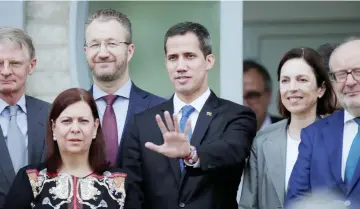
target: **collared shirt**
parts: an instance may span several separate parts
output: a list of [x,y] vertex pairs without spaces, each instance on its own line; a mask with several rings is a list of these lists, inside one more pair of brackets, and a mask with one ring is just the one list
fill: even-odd
[[[28,145],[28,135],[27,133],[28,129],[27,116],[26,103],[25,96],[24,94],[16,104],[20,107],[17,112],[17,123],[19,127],[25,138],[25,142],[26,148]],[[2,99],[0,97],[0,123],[5,141],[7,144],[7,138],[10,120],[10,109],[5,107],[9,106],[9,104]]]
[[258,130],[260,131],[264,130],[266,127],[272,124],[271,118],[269,114],[267,114],[263,123],[260,129]]
[[[122,87],[117,90],[114,94],[119,96],[115,101],[113,104],[113,108],[115,113],[117,123],[118,137],[118,143],[120,144],[121,139],[124,128],[125,123],[128,110],[130,94],[132,85],[132,83],[130,79],[128,79],[128,80]],[[102,124],[104,114],[106,107],[106,103],[104,99],[101,97],[108,95],[107,93],[103,91],[95,84],[93,86],[93,96],[96,102],[97,108],[98,110],[101,123]]]
[[[191,130],[194,131],[197,120],[200,112],[210,95],[210,89],[208,88],[203,94],[191,103],[189,104],[187,104],[180,99],[177,95],[176,93],[175,93],[173,101],[174,105],[174,113],[177,114],[178,118],[178,122],[180,123],[180,120],[182,116],[182,112],[181,109],[186,105],[190,105],[194,107],[195,109],[195,111],[191,114],[189,118],[191,122]],[[194,165],[194,167],[200,167],[200,157],[199,159]]]
[[181,109],[186,105],[190,105],[194,107],[195,109],[195,111],[191,114],[189,118],[191,122],[191,128],[193,132],[200,112],[204,105],[210,95],[210,89],[208,88],[203,94],[191,103],[190,104],[186,104],[186,103],[180,100],[176,93],[175,93],[173,101],[174,105],[174,113],[177,114],[179,122],[182,116],[182,112]]
[[354,120],[355,117],[351,115],[348,111],[344,110],[344,124],[343,139],[342,158],[341,175],[343,180],[344,180],[346,164],[350,149],[353,141],[358,131],[358,125]]

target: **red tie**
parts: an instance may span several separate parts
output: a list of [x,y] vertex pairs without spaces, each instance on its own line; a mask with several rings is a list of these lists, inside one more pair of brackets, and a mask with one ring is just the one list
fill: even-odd
[[112,105],[117,98],[119,96],[115,95],[108,95],[103,97],[107,105],[104,114],[102,127],[105,138],[106,149],[106,153],[107,159],[111,164],[111,165],[115,165],[116,161],[117,154],[118,148],[118,135],[116,119],[115,113]]

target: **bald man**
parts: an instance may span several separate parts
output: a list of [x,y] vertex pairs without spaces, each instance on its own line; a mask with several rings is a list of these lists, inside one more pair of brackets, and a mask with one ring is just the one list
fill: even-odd
[[317,121],[301,131],[301,142],[299,146],[299,154],[290,179],[285,205],[288,206],[307,195],[319,190],[335,194],[336,200],[341,201],[349,208],[360,208],[360,167],[359,163],[360,151],[360,132],[359,128],[360,120],[360,40],[351,40],[342,44],[335,49],[330,58],[330,74],[335,92],[340,103],[344,108],[321,120]]

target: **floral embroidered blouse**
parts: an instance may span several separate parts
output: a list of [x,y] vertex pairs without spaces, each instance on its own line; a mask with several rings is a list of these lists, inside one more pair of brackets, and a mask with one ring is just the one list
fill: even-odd
[[5,209],[91,209],[105,208],[116,209],[136,208],[134,207],[126,207],[126,192],[128,185],[126,181],[128,176],[119,169],[112,169],[105,171],[102,175],[92,174],[82,178],[76,177],[69,174],[62,173],[54,174],[48,173],[46,167],[38,168],[32,168],[28,166],[19,171],[14,181],[6,199],[5,205]]

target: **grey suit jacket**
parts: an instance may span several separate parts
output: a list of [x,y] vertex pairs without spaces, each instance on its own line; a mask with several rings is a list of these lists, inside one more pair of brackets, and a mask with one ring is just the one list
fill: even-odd
[[[27,113],[28,135],[28,155],[29,164],[37,164],[45,160],[46,150],[45,146],[46,124],[48,117],[49,110],[50,104],[46,102],[29,96],[25,96]],[[7,193],[15,177],[15,173],[13,167],[7,147],[3,134],[1,127],[0,129],[0,193],[0,208],[3,208],[4,200]]]
[[266,129],[258,133],[254,140],[252,145],[250,157],[244,171],[244,178],[241,196],[239,203],[239,209],[274,209],[283,208],[283,206],[285,195],[285,184],[286,154],[287,126],[288,120],[284,119],[267,127]]

